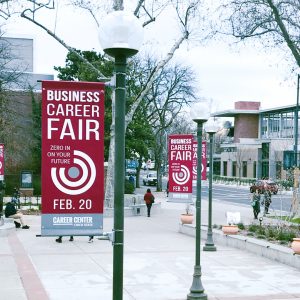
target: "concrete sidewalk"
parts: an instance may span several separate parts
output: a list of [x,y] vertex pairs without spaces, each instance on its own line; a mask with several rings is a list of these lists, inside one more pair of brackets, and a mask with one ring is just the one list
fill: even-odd
[[[31,228],[27,230],[13,229],[0,236],[0,300],[45,300],[49,299],[54,300],[108,300],[112,299],[112,246],[110,242],[96,239],[92,244],[88,244],[88,237],[75,237],[75,242],[69,242],[67,236],[60,245],[51,238],[37,238],[35,234],[40,234],[40,216],[25,216]],[[179,214],[184,211],[184,204],[168,203],[164,193],[156,193],[156,201],[161,201],[161,212],[148,218],[143,216],[125,218],[124,289],[124,300],[185,300],[192,282],[195,253],[195,238],[178,233]],[[201,252],[202,284],[209,299],[219,300],[300,299],[299,271],[291,267],[239,250],[217,245],[217,252]],[[213,205],[213,223],[222,224],[226,222],[225,211],[240,211],[245,224],[252,221],[252,210],[250,206],[238,206],[216,201]],[[104,218],[104,231],[111,231],[113,224],[113,218]],[[203,200],[202,215],[203,224],[207,223],[207,201]]]

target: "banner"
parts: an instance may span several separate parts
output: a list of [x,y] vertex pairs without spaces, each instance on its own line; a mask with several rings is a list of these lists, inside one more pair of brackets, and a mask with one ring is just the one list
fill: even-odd
[[75,235],[101,235],[103,228],[104,172],[104,83],[55,81],[42,81],[42,221],[41,236]]
[[[207,178],[207,169],[206,171],[207,165],[207,155],[206,157],[207,149],[207,145],[206,141],[202,141],[202,150],[201,169],[201,180],[206,180]],[[194,140],[193,143],[193,180],[197,180],[197,141]]]
[[0,181],[3,181],[4,179],[4,144],[0,144]]
[[169,157],[169,200],[176,202],[192,202],[192,188],[193,148],[193,135],[169,135],[169,147],[168,151]]

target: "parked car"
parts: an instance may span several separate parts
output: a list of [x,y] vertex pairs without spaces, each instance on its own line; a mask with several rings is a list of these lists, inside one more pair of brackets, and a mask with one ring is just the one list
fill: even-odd
[[254,184],[250,186],[250,193],[252,193],[256,191],[258,189],[261,194],[264,193],[265,190],[269,190],[271,193],[276,194],[278,193],[278,186],[274,181],[268,180],[257,180]]
[[126,171],[126,175],[136,175],[137,172],[136,169],[131,168],[127,168]]
[[143,178],[143,184],[146,185],[156,185],[157,183],[157,177],[156,173],[151,173],[153,172],[149,173]]

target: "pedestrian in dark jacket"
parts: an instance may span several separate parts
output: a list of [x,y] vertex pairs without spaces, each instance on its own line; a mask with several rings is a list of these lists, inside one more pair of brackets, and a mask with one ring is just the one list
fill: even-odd
[[144,196],[144,200],[146,204],[147,208],[147,214],[149,218],[150,216],[151,208],[155,198],[153,194],[152,194],[150,189],[147,189],[147,191]]
[[259,213],[260,213],[260,194],[259,189],[256,189],[254,193],[253,192],[252,200],[251,204],[253,208],[254,219],[259,219],[257,218]]
[[14,223],[16,228],[20,228],[22,225],[22,229],[29,229],[29,226],[24,223],[24,221],[23,214],[17,210],[14,203],[12,202],[8,202],[6,205],[4,213],[5,213],[5,217],[9,218],[13,218],[15,220]]
[[271,192],[269,190],[265,190],[264,193],[264,198],[262,202],[262,204],[264,207],[264,217],[267,214],[269,214],[269,207],[272,201],[271,198]]

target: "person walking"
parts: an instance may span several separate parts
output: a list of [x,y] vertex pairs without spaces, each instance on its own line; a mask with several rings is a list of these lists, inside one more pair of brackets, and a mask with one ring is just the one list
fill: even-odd
[[253,192],[252,200],[251,204],[253,208],[254,219],[258,219],[258,215],[260,212],[260,194],[259,189],[256,189],[254,193]]
[[269,207],[272,201],[271,198],[271,192],[269,190],[265,190],[264,193],[264,198],[262,202],[262,204],[264,207],[264,214],[262,215],[266,216],[266,214],[269,214]]
[[[59,236],[55,241],[58,243],[62,243],[62,236]],[[74,237],[72,236],[70,236],[69,241],[73,242],[74,241]]]
[[144,200],[146,204],[147,208],[147,216],[150,217],[151,208],[153,203],[154,203],[155,198],[153,194],[152,194],[150,189],[147,189],[147,191],[144,196]]
[[167,182],[167,186],[166,190],[167,198],[169,195],[169,179]]

